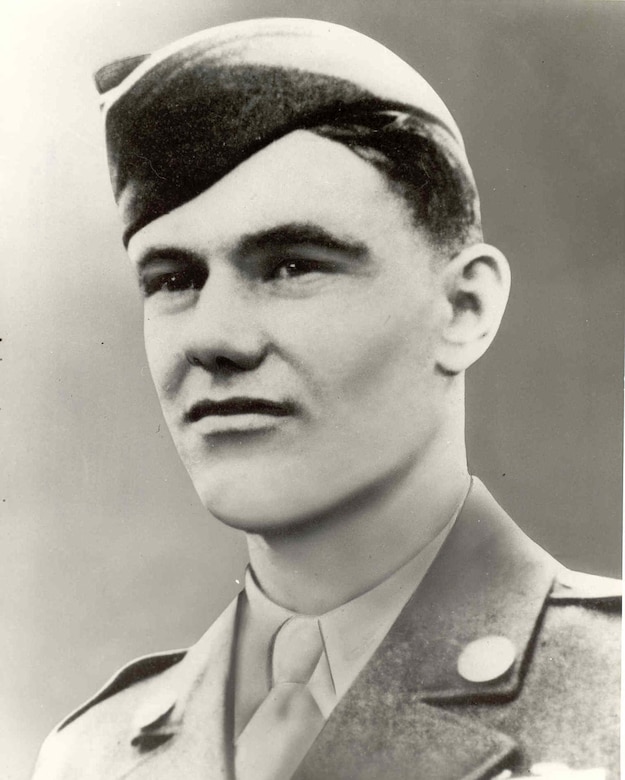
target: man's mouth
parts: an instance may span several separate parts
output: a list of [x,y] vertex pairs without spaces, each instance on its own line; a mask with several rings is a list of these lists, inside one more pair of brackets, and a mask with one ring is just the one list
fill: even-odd
[[218,417],[248,415],[262,415],[276,417],[284,417],[294,414],[296,410],[295,405],[289,401],[277,402],[264,399],[248,397],[236,397],[219,401],[215,401],[206,399],[193,404],[184,416],[184,423],[194,423],[206,417]]

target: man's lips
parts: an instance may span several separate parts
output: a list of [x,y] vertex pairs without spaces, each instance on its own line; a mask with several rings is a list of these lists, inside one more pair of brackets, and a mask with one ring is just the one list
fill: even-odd
[[207,416],[228,416],[257,414],[278,417],[289,416],[296,412],[296,406],[291,401],[277,402],[264,399],[245,397],[236,397],[221,401],[203,400],[193,404],[184,416],[184,423],[194,423]]

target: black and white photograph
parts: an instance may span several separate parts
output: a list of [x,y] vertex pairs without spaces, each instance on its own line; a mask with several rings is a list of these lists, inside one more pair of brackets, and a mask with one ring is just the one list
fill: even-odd
[[0,511],[2,655],[0,777],[12,780],[614,780],[620,779],[625,183],[625,3],[615,0],[346,0],[338,4],[320,0],[9,0],[2,5],[2,280],[0,296],[0,434],[4,447]]

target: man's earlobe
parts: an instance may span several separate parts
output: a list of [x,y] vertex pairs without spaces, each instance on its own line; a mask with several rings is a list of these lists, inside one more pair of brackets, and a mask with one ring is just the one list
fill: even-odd
[[455,375],[465,370],[484,353],[496,335],[506,306],[510,287],[510,270],[505,256],[495,247],[485,244],[478,244],[466,248],[450,261],[443,271],[444,286],[448,304],[448,316],[442,332],[437,357],[437,369],[447,375]]

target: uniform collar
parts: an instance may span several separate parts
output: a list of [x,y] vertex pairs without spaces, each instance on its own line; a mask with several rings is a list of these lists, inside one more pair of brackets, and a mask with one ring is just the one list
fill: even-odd
[[[529,648],[557,570],[557,564],[551,556],[527,537],[506,514],[479,480],[474,477],[472,488],[457,523],[423,581],[408,603],[378,652],[368,672],[374,677],[382,672],[397,685],[427,701],[504,700],[512,697],[518,692]],[[457,666],[460,654],[468,644],[488,636],[500,636],[510,640],[516,652],[515,661],[506,674],[499,678],[478,683],[468,681],[459,674]]]
[[[515,698],[522,685],[532,645],[557,568],[555,561],[521,532],[477,479],[455,525],[422,582],[368,664],[333,713],[295,776],[298,780],[328,776],[398,779],[406,777],[481,778],[501,767],[516,748],[513,739],[493,729],[478,726],[473,719],[432,705],[506,701]],[[466,679],[458,672],[458,658],[469,643],[492,635],[508,639],[515,648],[515,661],[501,677],[476,683]]]
[[[304,616],[318,621],[336,697],[340,700],[390,629],[402,609],[425,575],[440,549],[456,519],[457,511],[443,529],[415,556],[382,582],[344,604],[321,615]],[[268,652],[270,639],[286,620],[300,615],[277,604],[268,598],[259,585],[250,567],[247,568],[245,584],[245,592],[249,606],[251,631],[255,631],[264,638],[264,653]]]

